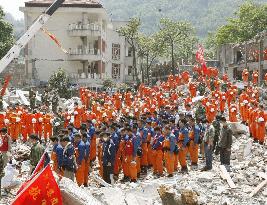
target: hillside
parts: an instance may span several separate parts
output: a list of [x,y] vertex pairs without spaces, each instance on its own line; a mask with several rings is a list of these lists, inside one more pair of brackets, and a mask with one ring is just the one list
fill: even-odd
[[[233,15],[233,14],[244,1],[245,0],[102,0],[105,7],[111,15],[112,19],[117,20],[127,20],[131,17],[136,16],[140,16],[143,22],[143,30],[148,33],[155,31],[158,27],[158,20],[162,17],[168,17],[172,19],[183,20],[187,20],[191,22],[196,27],[197,33],[199,37],[205,37],[209,31],[213,31],[219,26],[225,23],[225,20]],[[267,0],[255,0],[255,2],[260,3],[267,3]]]
[[12,24],[13,26],[14,31],[14,35],[16,39],[22,35],[24,31],[24,20],[22,19],[18,20],[14,19],[14,18],[10,13],[6,13],[5,16],[5,20]]

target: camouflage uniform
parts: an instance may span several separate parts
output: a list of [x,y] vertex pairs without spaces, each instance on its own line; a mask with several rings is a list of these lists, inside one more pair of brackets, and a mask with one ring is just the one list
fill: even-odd
[[199,91],[201,96],[203,96],[205,93],[206,86],[205,83],[200,83],[198,87],[198,91]]
[[206,116],[206,111],[204,106],[203,105],[199,105],[196,110],[195,115],[196,119],[204,119]]
[[32,145],[34,146],[31,147],[30,156],[30,165],[31,165],[33,169],[31,170],[33,171],[35,167],[36,167],[42,156],[44,152],[44,147],[38,142]]
[[214,145],[213,150],[217,149],[217,145],[219,140],[220,132],[221,131],[220,122],[219,120],[214,120],[216,121],[212,121],[214,122],[212,123],[215,130],[214,141]]
[[59,99],[58,98],[58,94],[55,92],[52,99],[52,109],[53,113],[56,113],[57,111],[58,103]]

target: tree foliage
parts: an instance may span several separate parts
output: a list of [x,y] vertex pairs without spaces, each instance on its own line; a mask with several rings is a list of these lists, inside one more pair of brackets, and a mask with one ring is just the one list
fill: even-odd
[[143,77],[145,74],[148,80],[148,83],[150,83],[150,74],[151,68],[153,64],[157,58],[163,56],[165,51],[164,43],[161,39],[159,33],[156,33],[150,36],[144,34],[140,34],[138,38],[138,55],[141,59],[142,62],[145,61],[146,69],[145,71],[141,69],[142,75]]
[[50,89],[55,90],[58,92],[60,97],[63,98],[69,98],[71,93],[70,94],[69,85],[69,79],[65,71],[61,68],[60,67],[57,71],[52,74],[49,80],[49,85]]
[[9,50],[12,46],[14,42],[13,31],[12,25],[11,25],[7,22],[4,19],[4,13],[1,7],[0,8],[0,58],[4,57]]
[[118,35],[124,36],[127,42],[128,42],[132,49],[133,53],[133,68],[134,70],[133,75],[134,73],[133,78],[137,80],[138,82],[138,75],[136,61],[137,55],[136,57],[137,49],[137,44],[139,32],[141,22],[139,18],[132,18],[126,26],[119,29],[116,31],[120,34]]
[[[218,28],[226,23],[226,19],[233,16],[234,12],[245,0],[175,0],[102,0],[106,9],[112,13],[112,18],[118,20],[126,20],[135,16],[139,16],[142,22],[143,22],[141,30],[149,34],[157,31],[158,27],[158,23],[161,18],[164,17],[172,19],[176,21],[186,20],[191,22],[196,29],[197,35],[201,38],[206,37],[208,32],[212,32]],[[255,2],[260,3],[267,3],[267,0],[254,0]]]
[[171,58],[172,64],[172,71],[174,75],[175,73],[175,60],[179,59],[180,58],[187,59],[193,54],[193,50],[197,41],[194,30],[193,26],[189,23],[184,21],[174,21],[170,19],[166,18],[162,18],[160,22],[160,27],[159,36],[160,41],[163,42],[166,49],[166,56]]
[[235,18],[229,18],[227,24],[219,28],[216,33],[215,36],[216,43],[218,46],[229,43],[238,43],[246,41],[252,38],[257,34],[267,29],[267,4],[258,4],[250,2],[245,2],[239,9],[235,14]]

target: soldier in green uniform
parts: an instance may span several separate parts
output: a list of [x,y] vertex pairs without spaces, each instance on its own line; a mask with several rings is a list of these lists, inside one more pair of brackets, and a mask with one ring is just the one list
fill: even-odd
[[30,173],[32,173],[40,160],[44,152],[44,148],[40,143],[38,136],[34,134],[31,134],[29,138],[30,142],[32,145],[30,153],[30,162],[31,168]]
[[65,121],[62,121],[60,116],[57,114],[56,114],[54,118],[53,125],[53,136],[55,136],[55,137],[59,135],[61,130],[65,127],[63,127],[63,122]]
[[204,82],[200,82],[202,83],[199,83],[198,90],[199,91],[201,96],[203,96],[205,94],[206,86]]
[[214,149],[217,154],[216,150],[219,148],[217,146],[219,139],[221,128],[220,122],[221,118],[221,116],[217,115],[215,120],[214,120],[212,124],[215,130],[214,141],[213,151],[214,151]]
[[206,112],[205,108],[200,101],[197,103],[197,105],[195,113],[195,118],[201,120],[199,119],[204,119],[206,116]]

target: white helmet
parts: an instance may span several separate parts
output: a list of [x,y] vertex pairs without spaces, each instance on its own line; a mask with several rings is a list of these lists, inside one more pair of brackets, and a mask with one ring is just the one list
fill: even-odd
[[69,116],[67,116],[67,120],[70,120],[71,117]]
[[96,124],[97,121],[94,119],[92,121],[93,124]]
[[20,122],[21,120],[18,116],[16,119],[16,122]]
[[264,118],[260,117],[258,120],[258,122],[264,122]]
[[39,122],[43,122],[43,118],[39,118]]
[[236,108],[232,108],[231,111],[231,112],[235,112],[236,110]]
[[50,121],[51,125],[54,121],[54,119],[51,119]]
[[107,114],[104,112],[102,116],[103,117],[107,117]]
[[212,107],[210,111],[213,112],[216,110],[213,108]]
[[98,110],[96,111],[100,111],[101,110],[100,107],[95,108]]
[[129,113],[129,109],[128,108],[124,111],[127,113]]
[[4,123],[7,124],[9,124],[9,120],[8,119],[4,119]]
[[32,123],[36,123],[36,121],[37,123],[36,118],[32,118]]
[[135,108],[135,112],[138,112],[138,108]]
[[77,115],[79,113],[76,111],[74,111],[74,115]]

